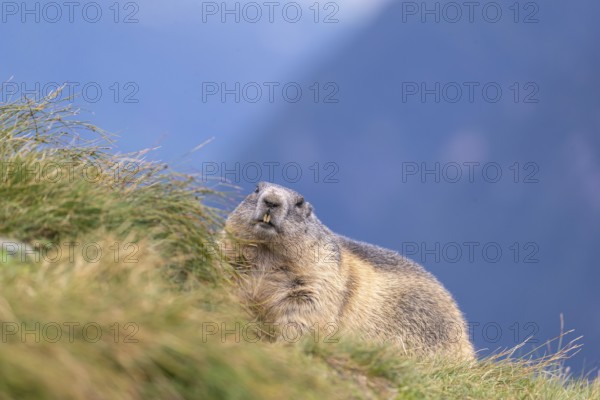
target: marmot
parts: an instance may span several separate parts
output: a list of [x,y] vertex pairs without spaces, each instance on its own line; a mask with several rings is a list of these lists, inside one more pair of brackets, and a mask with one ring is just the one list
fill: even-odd
[[276,184],[261,182],[253,193],[247,196],[229,216],[226,221],[222,245],[226,258],[241,270],[239,284],[241,296],[260,322],[276,325],[294,324],[303,334],[317,327],[334,326],[369,340],[395,343],[409,355],[456,357],[463,359],[474,359],[474,349],[468,337],[466,323],[453,298],[437,279],[419,265],[393,251],[335,234],[316,217],[312,207],[299,193]]

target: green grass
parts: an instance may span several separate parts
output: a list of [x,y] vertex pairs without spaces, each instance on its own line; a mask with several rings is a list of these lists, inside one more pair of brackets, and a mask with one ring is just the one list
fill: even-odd
[[[323,343],[308,339],[293,343],[252,343],[229,333],[223,341],[219,332],[211,335],[209,329],[248,323],[249,317],[232,295],[229,267],[216,261],[209,244],[220,229],[223,215],[204,204],[228,200],[223,194],[204,188],[195,177],[178,173],[161,164],[145,161],[145,153],[111,156],[112,137],[93,126],[77,120],[76,110],[48,99],[38,103],[0,104],[0,237],[26,243],[34,249],[27,256],[0,249],[0,399],[184,399],[330,399],[361,398],[438,399],[600,399],[600,382],[566,377],[560,363],[575,347],[571,346],[537,361],[503,356],[482,360],[472,365],[407,359],[388,348],[344,340],[338,343]],[[98,167],[99,175],[90,169],[91,165]]]

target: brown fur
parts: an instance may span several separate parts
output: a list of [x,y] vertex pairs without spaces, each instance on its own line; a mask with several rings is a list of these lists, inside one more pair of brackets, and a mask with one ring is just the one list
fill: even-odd
[[[304,333],[316,328],[339,328],[342,334],[353,334],[368,340],[395,344],[407,354],[422,356],[438,355],[466,359],[474,359],[474,351],[468,337],[465,321],[452,297],[435,278],[420,266],[392,251],[348,239],[333,233],[318,220],[312,211],[312,207],[295,192],[277,185],[263,183],[236,208],[227,221],[222,243],[223,254],[239,268],[239,295],[260,322],[276,326],[268,332],[275,339],[280,339],[282,334],[278,327],[291,324]],[[266,213],[273,219],[271,226],[262,222]]]

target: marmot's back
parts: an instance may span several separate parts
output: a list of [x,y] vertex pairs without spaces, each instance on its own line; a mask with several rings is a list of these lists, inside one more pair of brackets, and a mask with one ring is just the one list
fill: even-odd
[[421,266],[404,257],[395,251],[371,244],[351,239],[342,235],[338,235],[341,244],[352,253],[363,260],[372,264],[376,268],[381,269],[385,271],[396,272],[406,271],[408,273],[423,273],[429,275]]
[[[417,264],[390,250],[353,240],[333,233],[317,219],[310,204],[299,194],[289,189],[269,183],[261,183],[231,214],[227,221],[223,249],[230,260],[243,267],[239,282],[241,296],[260,321],[272,324],[293,324],[303,331],[313,329],[316,323],[320,326],[334,324],[342,329],[368,339],[396,343],[409,354],[426,355],[441,355],[465,358],[474,358],[473,348],[469,340],[465,321],[454,300],[436,278]],[[251,246],[253,256],[250,260],[242,256],[244,246]]]

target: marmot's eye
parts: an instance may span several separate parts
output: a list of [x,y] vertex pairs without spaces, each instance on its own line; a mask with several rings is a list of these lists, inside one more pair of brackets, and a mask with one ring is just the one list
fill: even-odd
[[256,188],[254,192],[254,193],[258,193],[259,191],[259,186],[256,186]]
[[296,202],[296,206],[298,207],[302,207],[304,204],[304,199],[302,198],[300,199]]

